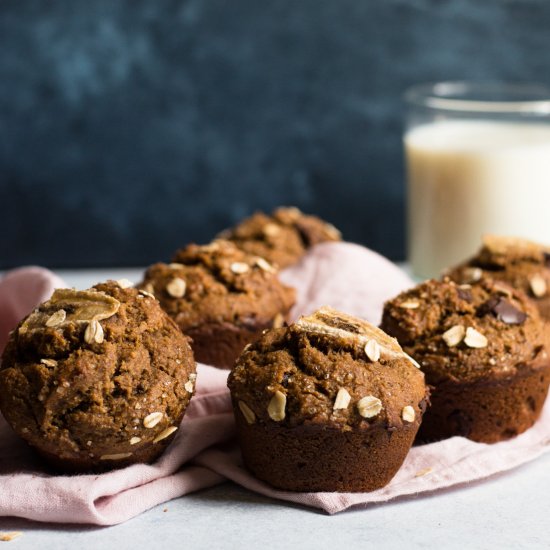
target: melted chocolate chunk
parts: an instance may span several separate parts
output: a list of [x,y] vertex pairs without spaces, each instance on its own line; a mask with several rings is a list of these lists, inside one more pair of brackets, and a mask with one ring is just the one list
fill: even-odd
[[492,314],[496,315],[495,313],[495,309],[498,305],[500,298],[499,296],[492,296],[491,298],[479,306],[477,313],[478,316],[480,317],[484,316],[488,314]]
[[492,297],[479,308],[479,314],[484,315],[490,313],[494,315],[501,321],[511,325],[524,323],[527,318],[526,314],[515,306],[504,297],[500,296],[498,297]]

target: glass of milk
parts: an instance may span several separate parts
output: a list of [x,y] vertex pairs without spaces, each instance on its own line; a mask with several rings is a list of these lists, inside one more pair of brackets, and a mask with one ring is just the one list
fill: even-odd
[[413,87],[405,95],[408,111],[404,141],[408,181],[408,238],[409,260],[416,276],[423,277],[436,277],[446,268],[474,254],[480,246],[482,235],[488,233],[526,238],[550,245],[550,89],[537,85],[523,85],[495,83],[445,82]]

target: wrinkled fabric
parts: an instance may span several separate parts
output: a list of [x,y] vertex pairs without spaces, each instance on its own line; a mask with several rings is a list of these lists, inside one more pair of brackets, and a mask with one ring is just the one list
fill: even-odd
[[[419,495],[477,480],[514,468],[539,456],[550,448],[550,404],[546,404],[541,417],[534,427],[512,440],[491,445],[476,443],[460,437],[413,448],[396,476],[385,488],[369,493],[298,493],[279,491],[256,479],[243,468],[237,444],[229,394],[226,386],[227,372],[199,363],[196,394],[192,400],[176,437],[162,457],[151,465],[137,464],[124,469],[97,475],[60,475],[49,470],[39,457],[20,440],[0,416],[0,515],[23,517],[40,521],[105,525],[120,523],[162,502],[229,480],[267,496],[320,509],[332,514],[353,507],[362,507],[410,495]],[[292,312],[294,317],[310,313],[322,305],[328,305],[378,323],[384,302],[414,283],[392,263],[370,250],[348,243],[326,243],[314,247],[299,264],[284,271],[280,278],[297,289],[298,301]],[[37,268],[28,268],[9,273],[0,282],[0,342],[20,318],[49,296],[55,286],[63,286],[63,282],[47,271]]]

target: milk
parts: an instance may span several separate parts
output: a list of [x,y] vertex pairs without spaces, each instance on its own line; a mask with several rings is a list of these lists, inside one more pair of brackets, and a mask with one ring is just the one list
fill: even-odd
[[550,244],[550,125],[539,124],[466,121],[444,121],[418,126],[407,133],[404,138],[408,173],[408,217],[409,257],[415,274],[424,277],[438,276],[444,268],[467,258],[479,248],[482,234],[489,233],[522,237],[544,243]]

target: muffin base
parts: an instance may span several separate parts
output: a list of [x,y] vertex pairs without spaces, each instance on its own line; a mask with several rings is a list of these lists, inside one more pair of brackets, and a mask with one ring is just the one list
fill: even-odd
[[273,320],[266,323],[259,323],[254,326],[241,326],[226,322],[204,324],[197,327],[184,330],[185,334],[192,338],[191,346],[193,350],[196,361],[222,369],[231,369],[246,345],[258,339],[264,330],[273,326]]
[[315,426],[302,426],[291,428],[258,424],[248,425],[236,410],[237,425],[243,459],[246,466],[255,476],[276,488],[289,491],[360,492],[374,491],[388,484],[402,464],[412,444],[418,429],[418,420],[392,432],[384,426],[372,426],[366,429],[357,429],[346,431],[340,429]]
[[440,384],[431,391],[431,406],[424,415],[417,438],[418,442],[436,441],[454,436],[462,436],[477,442],[493,443],[509,439],[525,431],[533,425],[538,418],[545,401],[550,381],[550,362],[538,368],[530,369],[527,373],[511,378],[494,381],[487,381],[465,384],[446,382]]
[[[120,454],[131,453],[131,456],[126,457],[113,460],[101,460],[97,453],[92,458],[88,452],[61,455],[30,445],[50,466],[54,470],[65,473],[101,473],[107,471],[124,468],[131,465],[138,463],[150,464],[156,461],[163,453],[176,436],[176,432],[158,443],[148,443],[142,444],[140,448],[124,449],[125,450],[118,449],[104,453],[113,455]],[[95,451],[91,447],[90,451]]]

